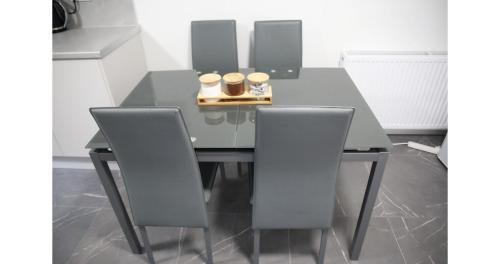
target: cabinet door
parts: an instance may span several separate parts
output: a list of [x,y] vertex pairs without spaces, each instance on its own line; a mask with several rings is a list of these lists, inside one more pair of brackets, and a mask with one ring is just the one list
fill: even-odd
[[102,66],[98,60],[57,60],[53,62],[53,132],[64,156],[73,156],[77,157],[88,156],[88,150],[84,148],[86,144],[97,131],[98,128],[89,112],[89,107],[112,106],[113,104],[109,91],[102,72]]

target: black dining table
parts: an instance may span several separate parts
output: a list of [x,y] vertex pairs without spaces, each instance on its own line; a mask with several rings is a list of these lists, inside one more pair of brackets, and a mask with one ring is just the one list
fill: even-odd
[[[347,138],[343,155],[343,161],[371,162],[371,168],[350,249],[350,259],[358,260],[360,253],[392,145],[390,140],[365,100],[344,68],[301,68],[291,72],[277,75],[272,74],[269,83],[272,87],[273,96],[272,105],[331,106],[343,106],[356,108]],[[253,165],[254,157],[255,129],[255,105],[215,106],[198,106],[196,99],[200,86],[197,73],[193,70],[176,70],[172,71],[152,71],[147,73],[119,106],[124,107],[176,106],[180,108],[198,158],[199,162],[246,162]],[[133,253],[141,254],[142,248],[107,162],[116,160],[103,135],[98,131],[86,146],[90,151],[90,156],[116,216]],[[239,70],[246,75],[255,71],[251,68]]]

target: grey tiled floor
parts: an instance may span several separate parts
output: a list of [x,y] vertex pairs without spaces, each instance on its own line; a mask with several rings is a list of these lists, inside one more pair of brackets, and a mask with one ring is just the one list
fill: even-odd
[[[410,149],[405,146],[396,146],[390,156],[374,212],[359,261],[349,261],[348,252],[368,175],[369,163],[346,162],[342,165],[337,184],[337,206],[335,223],[329,234],[327,249],[326,263],[447,263],[447,170],[434,155]],[[53,263],[147,263],[145,255],[133,255],[130,251],[95,172],[90,170],[53,169]],[[251,216],[251,207],[248,201],[247,170],[243,170],[242,175],[238,176],[235,164],[226,164],[227,174],[225,181],[218,176],[208,208],[212,231],[214,257],[215,263],[250,263],[250,253],[252,249],[250,226]],[[314,230],[264,231],[261,236],[261,263],[316,263],[316,256],[319,245],[320,232]],[[155,227],[148,229],[157,263],[203,263],[205,250],[202,230],[196,229]],[[392,142],[404,142],[411,140],[430,145],[439,145],[444,138],[439,136],[391,136]],[[124,189],[119,173],[115,171],[115,176],[122,193]]]

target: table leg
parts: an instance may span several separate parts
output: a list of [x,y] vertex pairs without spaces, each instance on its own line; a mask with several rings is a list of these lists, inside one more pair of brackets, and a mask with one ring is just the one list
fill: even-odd
[[253,198],[253,192],[254,174],[254,162],[249,162],[248,165],[248,170],[249,188],[249,195],[252,200]]
[[108,165],[107,161],[101,159],[98,152],[94,151],[90,151],[90,156],[102,184],[116,216],[124,234],[133,253],[138,254],[142,254],[142,248],[132,224],[112,175]]
[[373,209],[374,204],[376,200],[379,188],[381,183],[389,153],[383,152],[379,154],[378,160],[372,163],[371,169],[360,212],[350,251],[350,260],[358,260],[362,246],[370,220]]

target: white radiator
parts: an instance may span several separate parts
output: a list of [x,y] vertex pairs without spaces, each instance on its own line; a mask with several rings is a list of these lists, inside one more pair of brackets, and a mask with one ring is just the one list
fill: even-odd
[[447,129],[447,53],[433,53],[425,52],[403,53],[369,52],[344,52],[338,65],[345,68],[371,108],[384,129],[394,133],[437,131]]

